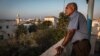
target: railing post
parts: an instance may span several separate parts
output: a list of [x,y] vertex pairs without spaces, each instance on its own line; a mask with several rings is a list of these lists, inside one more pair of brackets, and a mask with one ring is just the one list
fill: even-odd
[[88,37],[91,38],[91,34],[92,24],[93,15],[94,5],[94,0],[89,0],[88,3],[88,9],[87,20],[88,32]]

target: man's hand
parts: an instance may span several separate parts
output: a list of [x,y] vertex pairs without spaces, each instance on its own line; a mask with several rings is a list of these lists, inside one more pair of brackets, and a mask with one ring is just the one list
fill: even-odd
[[60,56],[63,50],[64,49],[60,46],[59,46],[56,48],[57,52],[55,56]]

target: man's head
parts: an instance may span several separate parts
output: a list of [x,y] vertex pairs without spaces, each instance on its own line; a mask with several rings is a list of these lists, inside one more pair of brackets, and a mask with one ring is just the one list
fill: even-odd
[[78,9],[77,6],[77,4],[73,2],[71,3],[70,3],[66,6],[65,10],[65,14],[68,16],[69,16],[75,11]]

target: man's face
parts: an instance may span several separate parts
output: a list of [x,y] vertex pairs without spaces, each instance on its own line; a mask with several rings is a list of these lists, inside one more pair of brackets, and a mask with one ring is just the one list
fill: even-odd
[[70,5],[66,7],[65,10],[65,14],[68,16],[70,16],[74,11],[72,6]]

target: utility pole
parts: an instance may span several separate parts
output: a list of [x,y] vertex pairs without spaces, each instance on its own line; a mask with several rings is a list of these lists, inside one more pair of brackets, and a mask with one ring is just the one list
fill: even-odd
[[93,15],[94,5],[94,0],[86,0],[88,4],[88,9],[87,20],[88,32],[88,37],[91,38],[91,34],[92,24]]

